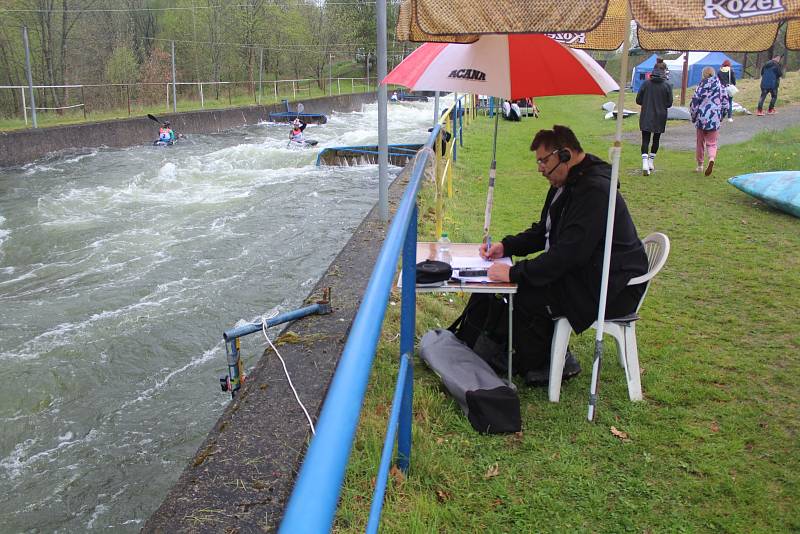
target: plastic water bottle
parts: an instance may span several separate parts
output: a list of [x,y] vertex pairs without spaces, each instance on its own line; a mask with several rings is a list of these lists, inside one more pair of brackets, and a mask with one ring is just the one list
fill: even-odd
[[441,234],[441,236],[437,244],[437,260],[450,264],[452,263],[452,257],[450,252],[450,248],[451,242],[448,237],[448,235],[446,232]]

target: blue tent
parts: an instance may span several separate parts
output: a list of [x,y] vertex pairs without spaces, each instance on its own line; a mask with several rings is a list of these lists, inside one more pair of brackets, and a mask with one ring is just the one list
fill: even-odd
[[[691,87],[698,84],[702,76],[702,70],[707,66],[713,67],[717,72],[725,59],[729,59],[737,81],[742,77],[742,65],[721,52],[690,52],[688,63],[689,72],[687,86]],[[632,80],[632,90],[637,91],[644,82],[654,66],[657,55],[653,55],[634,68]],[[670,72],[670,81],[674,87],[680,87],[683,71],[684,58],[682,54],[678,59],[664,60]]]
[[657,54],[652,54],[651,56],[641,63],[634,67],[631,80],[631,85],[632,91],[637,92],[652,71],[657,58]]

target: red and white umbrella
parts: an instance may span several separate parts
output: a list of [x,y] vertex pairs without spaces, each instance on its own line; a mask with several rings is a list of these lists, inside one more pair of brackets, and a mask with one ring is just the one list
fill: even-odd
[[[583,51],[569,48],[543,34],[504,34],[500,35],[483,35],[475,42],[467,44],[453,43],[424,43],[407,57],[384,78],[382,83],[406,86],[412,90],[445,91],[488,95],[513,100],[529,97],[594,94],[602,95],[620,88],[613,78],[593,59]],[[497,115],[496,114],[492,161],[490,166],[484,224],[484,242],[490,241],[490,228],[496,170]]]
[[482,35],[478,41],[468,44],[446,43],[425,43],[406,58],[384,78],[382,83],[401,85],[413,90],[448,91],[487,95],[509,99],[563,95],[598,94],[602,95],[620,88],[613,78],[593,59],[583,51],[569,48],[543,34],[508,34],[504,35]]

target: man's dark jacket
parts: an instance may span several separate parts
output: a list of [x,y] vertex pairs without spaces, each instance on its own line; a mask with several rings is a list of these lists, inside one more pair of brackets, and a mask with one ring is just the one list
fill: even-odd
[[[551,218],[550,249],[534,258],[518,262],[510,269],[510,279],[524,289],[527,285],[537,290],[549,285],[562,300],[559,304],[576,332],[581,332],[591,326],[596,317],[599,300],[611,166],[588,152],[583,161],[570,169],[563,191],[554,204],[552,200],[557,190],[551,186],[541,213],[541,219],[527,230],[514,236],[506,236],[502,241],[506,256],[523,256],[545,249],[546,216],[549,210]],[[612,303],[632,278],[647,272],[647,258],[626,205],[621,195],[617,192],[607,303]]]
[[673,88],[667,80],[665,72],[657,68],[640,88],[636,97],[636,103],[641,106],[641,112],[639,118],[639,126],[641,131],[656,133],[664,133],[667,119],[667,108],[671,107],[673,102]]
[[777,89],[779,85],[780,79],[783,75],[782,66],[777,62],[773,60],[770,60],[762,66],[761,73],[761,81],[760,85],[761,89]]

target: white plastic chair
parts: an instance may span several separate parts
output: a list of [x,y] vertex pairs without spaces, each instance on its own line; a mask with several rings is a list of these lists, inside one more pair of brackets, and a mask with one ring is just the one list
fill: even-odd
[[[642,240],[648,260],[648,270],[646,274],[631,279],[628,285],[647,284],[635,312],[624,317],[604,320],[604,332],[614,337],[617,345],[620,364],[625,370],[630,401],[642,401],[640,371],[635,326],[638,319],[638,312],[641,307],[652,279],[661,269],[666,262],[670,249],[669,237],[661,233],[652,233]],[[548,389],[549,401],[559,402],[562,375],[570,336],[573,330],[567,317],[557,317],[555,321],[554,333],[551,348],[551,363]],[[598,323],[594,322],[591,327],[596,329]]]

